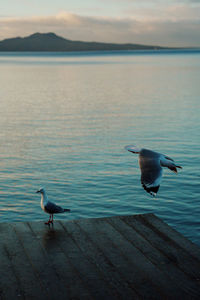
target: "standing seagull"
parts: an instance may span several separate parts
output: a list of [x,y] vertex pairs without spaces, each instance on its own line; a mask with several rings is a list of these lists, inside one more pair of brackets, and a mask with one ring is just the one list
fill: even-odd
[[45,212],[50,214],[48,222],[46,222],[44,223],[49,225],[51,222],[53,225],[53,215],[56,213],[70,212],[70,209],[63,209],[62,207],[58,206],[55,204],[49,201],[46,193],[44,188],[42,188],[35,193],[41,193],[41,207],[44,211]]
[[176,165],[173,159],[164,155],[147,149],[139,148],[136,147],[132,145],[129,145],[124,148],[130,152],[139,154],[139,163],[141,171],[141,183],[144,189],[149,193],[155,197],[157,193],[160,186],[160,184],[162,176],[162,167],[167,167],[174,172],[177,173],[177,168],[183,168],[180,166]]

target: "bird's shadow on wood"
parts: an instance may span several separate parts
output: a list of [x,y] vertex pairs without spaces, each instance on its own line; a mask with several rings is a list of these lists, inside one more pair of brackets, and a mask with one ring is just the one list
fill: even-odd
[[65,232],[59,229],[54,228],[54,225],[50,225],[45,231],[42,238],[42,242],[44,247],[47,251],[51,250],[55,249],[54,250],[59,248],[59,241],[63,239],[64,239],[65,233]]

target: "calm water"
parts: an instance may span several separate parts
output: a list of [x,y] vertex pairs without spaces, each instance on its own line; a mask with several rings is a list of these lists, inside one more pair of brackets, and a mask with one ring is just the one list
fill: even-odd
[[[191,53],[146,53],[88,54],[26,54],[0,53],[0,60],[0,217],[1,222],[14,221],[45,220],[49,217],[40,210],[40,197],[34,192],[41,186],[45,186],[50,199],[71,210],[72,214],[56,216],[57,219],[68,219],[144,213],[153,212],[196,243],[200,244],[200,137],[199,133],[200,123],[200,52]],[[140,172],[136,156],[123,150],[126,144],[134,144],[161,152],[175,159],[184,169],[177,175],[165,169],[163,179],[157,198],[153,198],[142,189],[140,182]]]

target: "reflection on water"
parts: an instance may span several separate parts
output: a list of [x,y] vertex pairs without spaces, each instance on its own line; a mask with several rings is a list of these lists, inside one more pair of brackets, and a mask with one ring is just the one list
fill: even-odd
[[[153,212],[194,241],[199,243],[199,174],[200,154],[199,134],[200,54],[170,54],[154,55],[148,54],[142,55],[60,56],[0,56],[0,80],[1,84],[0,95],[0,162],[0,190],[1,222],[8,221],[46,220],[46,216],[40,208],[40,200],[35,192],[40,186],[45,186],[50,199],[60,205],[71,209],[71,214],[55,216],[56,220],[107,216],[121,214],[131,214]],[[156,199],[145,193],[140,184],[140,173],[136,156],[130,155],[123,149],[126,144],[134,144],[152,149],[172,157],[184,168],[177,176],[165,169],[159,193]]]

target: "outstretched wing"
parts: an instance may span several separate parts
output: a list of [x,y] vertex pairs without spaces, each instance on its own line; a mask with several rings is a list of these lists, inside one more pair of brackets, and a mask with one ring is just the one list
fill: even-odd
[[162,168],[160,164],[160,154],[149,150],[148,150],[143,149],[140,153],[139,158],[139,163],[141,171],[141,183],[144,189],[149,193],[155,196],[159,189],[161,180],[162,178]]
[[49,201],[48,202],[45,206],[46,213],[47,211],[49,214],[60,213],[64,212],[64,209],[61,207]]

